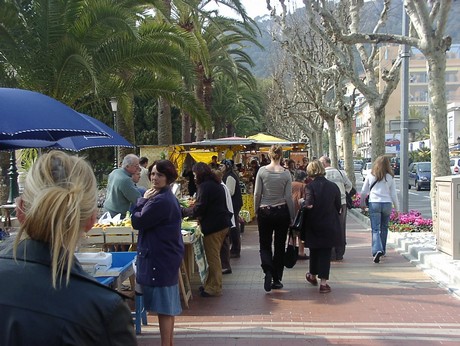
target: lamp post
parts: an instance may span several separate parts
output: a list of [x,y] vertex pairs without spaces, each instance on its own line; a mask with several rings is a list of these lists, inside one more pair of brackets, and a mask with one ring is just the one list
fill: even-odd
[[[110,103],[113,115],[113,127],[115,132],[119,132],[117,130],[117,118],[118,102],[116,97],[111,97],[110,99]],[[115,169],[118,168],[118,148],[116,145],[114,148],[114,167]]]
[[10,153],[10,166],[8,176],[9,174],[9,196],[7,202],[9,204],[13,204],[15,200],[15,198],[19,195],[18,180],[17,182],[18,175],[16,165],[16,161],[15,150],[13,149]]

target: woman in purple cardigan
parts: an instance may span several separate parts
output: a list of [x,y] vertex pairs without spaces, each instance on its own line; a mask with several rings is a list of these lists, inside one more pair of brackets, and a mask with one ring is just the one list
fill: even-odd
[[136,280],[142,287],[144,298],[144,307],[151,312],[156,312],[158,316],[162,345],[173,345],[174,317],[182,312],[179,293],[178,280],[179,267],[183,258],[184,248],[181,232],[181,210],[177,199],[170,189],[170,184],[176,180],[178,175],[174,166],[169,160],[157,160],[148,169],[151,186],[144,194],[143,198],[139,198],[132,214],[132,226],[139,231],[137,249],[137,267]]

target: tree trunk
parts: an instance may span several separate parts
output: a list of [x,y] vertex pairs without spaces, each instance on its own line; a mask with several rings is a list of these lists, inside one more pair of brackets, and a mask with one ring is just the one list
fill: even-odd
[[356,186],[356,179],[354,171],[353,160],[352,134],[352,120],[351,116],[348,116],[341,120],[342,124],[342,133],[344,152],[344,168],[353,185]]
[[[171,113],[171,109],[170,105],[167,101],[160,97],[158,100],[158,112],[157,125],[158,141],[158,145],[172,145],[172,132]],[[171,16],[171,0],[165,0],[163,1],[166,11],[165,16],[169,19]]]
[[191,117],[189,113],[188,112],[184,112],[183,114],[182,112],[182,124],[181,128],[182,134],[181,132],[182,139],[182,143],[190,143],[191,141]]
[[431,192],[430,190],[432,212],[436,210],[435,199],[435,178],[441,176],[451,175],[449,163],[446,159],[446,155],[449,151],[448,144],[447,119],[447,108],[445,92],[445,79],[446,53],[440,50],[427,57],[428,73],[430,77],[428,83],[428,91],[431,100],[430,105],[430,113],[429,117],[430,127],[430,138],[432,143],[431,150],[431,168],[432,172],[431,181]]
[[158,145],[169,145],[173,144],[172,141],[172,128],[171,113],[171,109],[170,105],[167,101],[162,98],[159,98],[158,103]]
[[371,147],[371,159],[373,163],[378,156],[385,154],[385,114],[384,109],[378,106],[374,102],[373,104],[369,102],[369,109],[371,117],[371,136],[372,140]]
[[328,116],[324,117],[329,129],[329,158],[331,159],[331,163],[332,167],[336,168],[338,167],[337,146],[337,140],[335,126],[335,122],[333,117]]

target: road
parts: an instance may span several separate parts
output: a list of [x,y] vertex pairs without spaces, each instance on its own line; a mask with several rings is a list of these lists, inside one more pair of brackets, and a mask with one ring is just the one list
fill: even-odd
[[[409,191],[409,210],[416,210],[420,212],[424,218],[432,218],[431,208],[430,201],[430,191],[426,190],[416,191],[414,188]],[[363,182],[362,176],[359,172],[355,172],[356,178],[356,183],[357,185],[356,190],[360,193]],[[401,202],[400,181],[399,176],[395,176],[397,192]]]

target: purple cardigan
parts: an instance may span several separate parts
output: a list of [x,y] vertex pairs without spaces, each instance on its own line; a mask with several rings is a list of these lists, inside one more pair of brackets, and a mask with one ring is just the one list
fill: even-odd
[[184,253],[184,246],[181,233],[181,210],[176,197],[175,197],[168,186],[161,190],[159,194],[149,199],[139,198],[132,214],[132,226],[139,231],[137,249],[137,271],[136,278],[138,283],[142,285],[153,286],[172,286],[178,283],[178,275],[179,269]]

